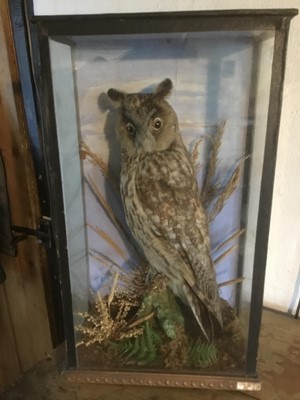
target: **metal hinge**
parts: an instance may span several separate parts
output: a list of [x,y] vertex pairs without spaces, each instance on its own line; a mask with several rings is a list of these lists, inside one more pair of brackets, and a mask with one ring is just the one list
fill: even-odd
[[14,235],[14,240],[16,243],[24,240],[31,236],[35,237],[48,248],[51,248],[52,240],[51,218],[44,216],[43,216],[41,220],[40,226],[39,229],[33,229],[25,227],[13,225],[11,227],[12,232],[16,234],[18,235]]

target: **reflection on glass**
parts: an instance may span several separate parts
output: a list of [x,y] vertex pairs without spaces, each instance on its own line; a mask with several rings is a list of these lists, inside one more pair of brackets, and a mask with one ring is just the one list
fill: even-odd
[[[229,373],[236,373],[244,368],[249,325],[248,311],[251,295],[254,250],[272,62],[274,34],[251,31],[189,34],[73,37],[71,45],[60,42],[57,38],[50,40],[52,70],[60,159],[63,183],[72,294],[79,366],[87,368],[165,368],[171,370],[192,370]],[[158,84],[166,78],[172,79],[173,89],[167,99],[177,114],[181,135],[197,174],[198,185],[209,223],[211,250],[221,301],[224,325],[222,330],[214,321],[203,322],[208,328],[207,339],[197,323],[190,308],[174,297],[170,282],[149,272],[149,267],[126,222],[119,189],[121,161],[120,141],[115,132],[118,111],[106,94],[110,87],[128,93],[153,93]]]

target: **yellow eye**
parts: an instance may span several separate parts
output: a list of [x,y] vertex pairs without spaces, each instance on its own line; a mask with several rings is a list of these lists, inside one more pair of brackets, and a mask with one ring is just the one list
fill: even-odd
[[134,135],[136,130],[134,126],[129,121],[126,125],[127,133],[128,131],[129,135]]
[[157,130],[161,128],[163,123],[162,120],[163,119],[161,119],[158,117],[154,119],[153,123],[153,127],[156,131]]

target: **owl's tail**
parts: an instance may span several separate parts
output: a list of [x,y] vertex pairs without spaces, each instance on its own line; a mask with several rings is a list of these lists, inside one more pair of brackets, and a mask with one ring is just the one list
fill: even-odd
[[[212,314],[205,305],[188,285],[184,285],[183,288],[187,302],[191,309],[194,315],[203,334],[208,341],[212,341],[214,337],[214,322],[212,316]],[[220,324],[219,318],[218,321]]]

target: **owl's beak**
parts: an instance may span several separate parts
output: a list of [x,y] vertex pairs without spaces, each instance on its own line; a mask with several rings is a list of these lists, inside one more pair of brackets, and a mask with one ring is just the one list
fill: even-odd
[[149,130],[148,131],[148,127],[144,128],[146,129],[141,129],[137,131],[135,139],[135,143],[137,150],[141,150],[143,152],[152,152],[154,148],[155,144],[155,140],[153,136]]

